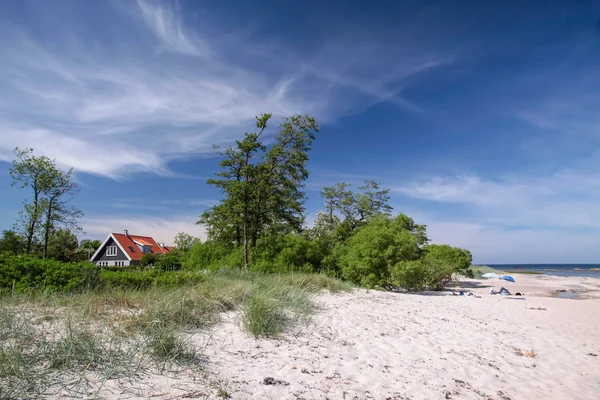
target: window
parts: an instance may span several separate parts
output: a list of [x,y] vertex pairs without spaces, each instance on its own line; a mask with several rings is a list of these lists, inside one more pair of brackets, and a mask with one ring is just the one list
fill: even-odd
[[134,248],[132,247],[134,246],[128,246],[128,247],[131,252],[135,252]]
[[117,256],[117,246],[108,246],[106,250],[106,256]]

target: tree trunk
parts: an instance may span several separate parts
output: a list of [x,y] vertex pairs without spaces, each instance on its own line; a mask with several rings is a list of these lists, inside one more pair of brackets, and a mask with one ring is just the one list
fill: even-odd
[[28,254],[31,252],[33,237],[35,233],[35,229],[37,222],[39,210],[39,194],[37,189],[37,185],[33,185],[34,193],[34,202],[32,214],[30,216],[30,220],[29,229],[27,233],[27,238],[26,253]]
[[44,239],[43,254],[43,258],[46,259],[47,255],[48,246],[51,224],[53,205],[51,200],[48,204],[48,207],[46,213],[46,219],[44,229]]
[[247,215],[248,214],[244,215],[243,233],[244,239],[243,237],[244,243],[244,268],[247,272],[248,268],[248,245],[247,224]]

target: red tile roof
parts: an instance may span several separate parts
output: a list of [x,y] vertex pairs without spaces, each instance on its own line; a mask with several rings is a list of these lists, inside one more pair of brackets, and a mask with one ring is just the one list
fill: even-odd
[[167,246],[161,247],[153,238],[149,237],[133,235],[128,235],[117,233],[112,233],[112,236],[118,241],[122,248],[132,260],[139,260],[142,258],[143,254],[135,242],[139,243],[146,246],[151,246],[151,253],[164,254],[170,252],[173,247]]

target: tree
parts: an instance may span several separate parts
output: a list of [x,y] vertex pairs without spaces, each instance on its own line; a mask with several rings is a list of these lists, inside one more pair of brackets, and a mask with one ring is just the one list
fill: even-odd
[[383,215],[391,215],[392,208],[388,203],[390,198],[388,194],[390,189],[380,189],[378,183],[373,180],[366,180],[363,185],[358,188],[363,192],[360,192],[355,195],[356,201],[356,212],[359,221],[368,221],[376,216]]
[[334,234],[336,227],[340,225],[341,222],[338,216],[318,211],[312,227],[305,230],[305,232],[310,239],[321,239],[330,237]]
[[49,237],[49,241],[47,251],[48,258],[63,261],[71,261],[75,259],[78,246],[78,241],[76,235],[68,229],[58,229],[53,231]]
[[66,171],[63,171],[56,167],[52,161],[47,172],[48,178],[48,182],[42,193],[44,196],[43,205],[45,217],[43,225],[44,236],[43,239],[43,256],[45,259],[47,255],[50,236],[57,223],[61,224],[66,229],[81,230],[77,220],[84,215],[80,210],[69,204],[74,198],[79,191],[79,185],[72,180],[72,168]]
[[0,240],[0,252],[9,252],[15,254],[19,254],[23,252],[26,248],[26,242],[24,238],[16,232],[12,230],[4,230],[2,233],[2,237]]
[[209,226],[209,230],[213,235],[215,229],[232,228],[235,233],[235,238],[238,245],[243,237],[244,253],[244,267],[248,269],[248,238],[251,202],[253,195],[257,188],[257,166],[255,161],[256,153],[264,151],[266,147],[258,140],[266,128],[272,114],[264,114],[256,119],[256,127],[261,130],[257,133],[245,133],[243,140],[236,140],[236,147],[230,146],[222,152],[219,147],[215,146],[222,158],[219,164],[223,170],[214,174],[222,179],[209,179],[207,183],[219,188],[226,197],[220,204],[206,211],[200,221]]
[[175,247],[181,251],[188,252],[195,243],[200,242],[200,239],[193,236],[184,232],[181,232],[176,235],[174,239]]
[[346,189],[352,185],[342,182],[330,187],[324,187],[320,193],[325,202],[325,207],[331,221],[334,221],[334,214],[337,210],[345,217],[351,216],[353,214],[351,208],[355,201],[353,194],[350,190]]
[[375,217],[381,215],[391,215],[392,207],[388,204],[389,200],[389,189],[381,189],[378,183],[373,180],[366,180],[363,185],[358,188],[360,192],[354,193],[348,188],[352,185],[345,183],[338,183],[330,187],[324,187],[321,191],[321,196],[324,200],[327,211],[332,221],[336,210],[343,218],[343,223],[347,225],[351,231]]
[[50,177],[49,172],[53,167],[53,163],[49,158],[44,156],[38,157],[33,155],[33,149],[26,149],[22,150],[16,147],[14,153],[16,157],[10,170],[10,174],[13,181],[11,185],[14,186],[20,184],[21,188],[30,187],[33,192],[33,198],[31,203],[24,202],[24,209],[20,214],[20,218],[18,224],[22,226],[25,238],[25,251],[30,254],[36,234],[43,215],[43,201],[42,196],[49,186]]
[[90,259],[92,254],[94,254],[101,245],[102,244],[100,240],[95,240],[85,239],[80,242],[78,251],[82,254],[84,254],[87,256],[86,259]]
[[80,230],[76,220],[83,215],[81,211],[69,204],[79,190],[78,186],[72,179],[72,169],[64,171],[57,167],[55,161],[43,156],[35,156],[32,149],[21,150],[17,147],[14,151],[16,157],[10,170],[10,174],[13,180],[12,185],[20,184],[22,188],[29,187],[33,190],[33,197],[30,203],[25,202],[17,225],[21,225],[26,241],[25,252],[30,253],[37,235],[41,231],[43,240],[42,253],[46,257],[51,234],[59,222],[66,229]]
[[209,179],[207,183],[220,189],[225,197],[219,204],[204,212],[198,222],[207,226],[210,239],[216,239],[230,245],[243,246],[244,266],[247,270],[249,263],[249,246],[255,247],[259,238],[270,230],[282,232],[300,231],[302,227],[305,196],[301,189],[303,181],[309,176],[305,168],[311,144],[318,126],[314,118],[297,115],[287,118],[282,123],[274,145],[269,148],[259,141],[272,115],[264,114],[256,119],[257,133],[245,133],[243,140],[236,141],[236,146],[230,146],[223,151],[217,147],[222,158],[219,164],[222,170],[214,174],[219,178]]

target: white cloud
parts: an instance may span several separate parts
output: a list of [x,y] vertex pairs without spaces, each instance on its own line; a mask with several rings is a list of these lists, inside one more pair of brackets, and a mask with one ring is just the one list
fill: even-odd
[[[173,3],[140,1],[136,4],[137,21],[143,21],[143,29],[136,35],[126,30],[132,20],[117,14],[111,24],[123,36],[118,46],[103,43],[100,31],[93,47],[73,30],[68,37],[59,36],[69,28],[52,31],[52,41],[35,35],[28,27],[0,23],[0,89],[4,94],[0,99],[0,160],[10,160],[12,147],[29,147],[77,170],[116,178],[139,170],[167,174],[169,161],[186,155],[213,154],[212,145],[228,142],[253,126],[253,117],[270,111],[277,118],[297,113],[308,113],[323,121],[331,121],[383,101],[391,101],[406,109],[421,109],[402,96],[403,83],[413,79],[423,71],[450,62],[450,58],[427,53],[416,46],[396,63],[377,61],[377,54],[386,56],[385,60],[391,61],[388,49],[380,48],[363,58],[368,46],[361,49],[344,48],[348,53],[342,59],[340,51],[332,55],[324,51],[314,58],[281,47],[280,58],[268,51],[260,52],[270,47],[258,39],[239,36],[223,41],[218,36],[205,34],[202,26],[186,27]],[[160,40],[163,51],[158,53],[143,40],[143,34]],[[175,53],[193,54],[201,57],[182,57]],[[249,47],[259,52],[249,54]],[[353,63],[345,62],[352,55]]]
[[507,178],[497,181],[487,180],[474,176],[462,176],[450,178],[435,178],[426,182],[397,187],[393,191],[413,197],[444,203],[454,203],[465,206],[466,214],[461,213],[460,218],[472,218],[477,221],[506,226],[528,226],[578,228],[600,228],[600,209],[597,205],[597,200],[600,196],[600,173],[590,172],[564,172],[541,178]]
[[86,233],[85,238],[95,238],[100,239],[105,237],[112,232],[119,233],[127,229],[130,234],[146,236],[150,236],[159,242],[163,242],[168,245],[173,244],[173,240],[176,234],[180,232],[185,232],[205,240],[206,238],[206,231],[204,227],[195,224],[194,218],[174,216],[160,218],[148,216],[144,216],[120,218],[108,218],[100,216],[85,217],[82,221],[82,228]]
[[197,39],[192,37],[185,30],[180,17],[175,10],[170,7],[170,3],[163,2],[163,7],[153,5],[143,0],[138,0],[137,3],[141,11],[142,16],[148,27],[161,41],[165,50],[180,53],[197,56],[207,55],[209,49],[204,43]]

